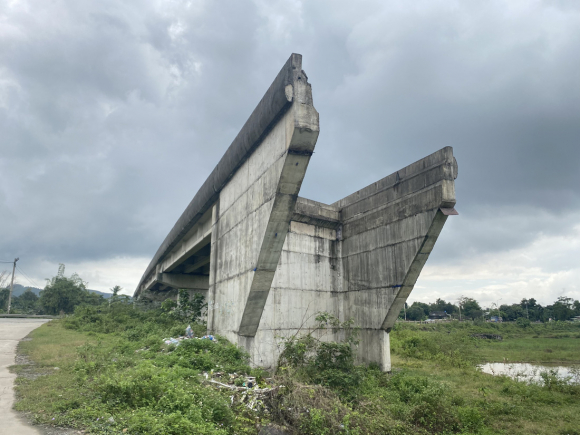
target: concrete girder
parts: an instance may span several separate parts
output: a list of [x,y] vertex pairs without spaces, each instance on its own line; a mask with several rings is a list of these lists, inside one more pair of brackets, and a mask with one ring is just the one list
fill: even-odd
[[175,249],[168,258],[162,262],[162,270],[165,272],[172,272],[193,256],[200,250],[209,244],[211,240],[211,236],[212,228],[205,221],[198,234],[195,234],[181,243],[179,249]]
[[[284,161],[266,231],[262,242],[254,275],[238,332],[242,336],[254,336],[258,328],[282,250],[288,229],[293,216],[299,191],[318,137],[319,130],[318,121],[318,114],[313,106],[296,101],[293,106],[294,120],[287,128],[287,135],[290,139]],[[304,84],[301,91],[301,99],[311,103],[310,87]]]
[[326,228],[337,229],[341,226],[340,215],[337,207],[304,198],[298,197],[295,208],[295,211],[292,217],[292,221],[304,223]]
[[195,262],[189,265],[185,265],[183,268],[183,272],[186,273],[190,273],[210,263],[210,256],[205,256],[207,257],[202,257],[198,258]]
[[161,273],[157,275],[158,282],[166,286],[179,289],[194,289],[207,290],[209,287],[209,277],[207,276],[180,274],[165,273]]
[[164,291],[152,291],[145,289],[141,290],[140,298],[147,299],[152,301],[159,302],[169,299],[177,301],[178,290],[174,288],[164,286],[163,288],[168,289]]

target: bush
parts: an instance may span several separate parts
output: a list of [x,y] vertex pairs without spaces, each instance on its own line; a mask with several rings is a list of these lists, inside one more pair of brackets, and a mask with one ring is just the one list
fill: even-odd
[[516,321],[516,323],[518,326],[526,328],[530,326],[531,324],[530,320],[526,318],[522,317],[519,317]]
[[[219,369],[227,372],[250,373],[249,354],[220,336],[217,342],[197,339],[183,340],[178,347],[164,345],[163,337],[183,335],[187,325],[183,320],[161,308],[146,310],[135,308],[130,304],[121,303],[96,307],[86,306],[77,307],[75,314],[62,320],[66,327],[87,332],[103,339],[80,346],[77,351],[78,357],[73,366],[76,381],[80,388],[88,389],[91,393],[80,402],[59,402],[59,416],[55,423],[68,425],[71,420],[80,419],[96,433],[120,433],[124,428],[128,434],[180,434],[184,433],[217,434],[231,433],[228,429],[240,426],[234,415],[229,396],[203,383],[200,372]],[[192,327],[197,335],[206,332],[204,324],[192,323]],[[103,423],[109,416],[114,416],[114,423]]]
[[[360,372],[354,364],[354,354],[353,350],[358,344],[358,328],[354,328],[352,320],[341,322],[335,317],[327,313],[318,313],[316,317],[317,327],[308,333],[302,336],[295,335],[284,341],[283,348],[278,364],[278,369],[291,368],[296,370],[298,375],[307,381],[337,389],[342,395],[351,395],[356,392],[356,387],[361,381]],[[339,331],[344,333],[345,338],[343,342],[333,342],[323,341],[324,333],[330,329],[335,333]]]

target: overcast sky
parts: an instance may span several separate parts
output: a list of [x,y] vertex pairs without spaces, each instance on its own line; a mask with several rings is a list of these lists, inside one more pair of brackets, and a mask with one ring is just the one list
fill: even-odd
[[68,273],[78,272],[92,289],[106,290],[118,284],[131,294],[158,246],[223,154],[291,52],[301,53],[320,118],[321,133],[300,195],[329,204],[445,146],[452,146],[460,167],[456,187],[458,216],[450,217],[409,301],[455,300],[462,294],[487,304],[513,302],[530,296],[547,305],[563,294],[580,300],[580,3],[575,0],[517,1],[418,0],[242,1],[0,0],[0,261],[20,257],[18,283],[42,287],[63,262]]

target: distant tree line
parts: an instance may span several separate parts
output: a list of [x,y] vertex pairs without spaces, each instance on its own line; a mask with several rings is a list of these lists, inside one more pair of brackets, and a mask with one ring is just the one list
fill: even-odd
[[411,305],[405,304],[405,308],[400,313],[399,318],[408,320],[415,321],[426,320],[431,313],[442,312],[448,317],[467,320],[488,319],[494,316],[499,316],[505,321],[516,321],[521,318],[534,322],[538,321],[545,322],[550,319],[562,321],[569,320],[580,315],[580,301],[567,297],[561,296],[551,305],[542,306],[534,298],[524,299],[519,303],[509,305],[505,304],[484,309],[474,298],[461,297],[456,305],[438,298],[435,303],[415,302]]
[[[524,299],[518,304],[493,306],[484,310],[475,299],[467,297],[460,297],[456,305],[439,298],[433,303],[414,302],[410,307],[406,302],[404,309],[400,313],[399,318],[414,321],[425,320],[433,313],[444,313],[444,317],[467,319],[471,320],[488,319],[493,316],[499,316],[506,321],[517,321],[522,318],[531,322],[540,321],[544,322],[550,319],[564,321],[580,315],[580,301],[568,297],[560,296],[552,305],[541,306],[534,298]],[[38,314],[56,315],[73,313],[75,308],[80,305],[99,305],[122,301],[127,302],[132,298],[118,294],[122,287],[116,286],[112,288],[112,297],[108,300],[101,295],[92,292],[87,289],[87,284],[75,273],[68,277],[65,274],[65,265],[60,263],[57,275],[48,280],[45,287],[38,296],[28,288],[22,295],[12,298],[11,313]],[[6,313],[9,293],[7,286],[6,274],[0,272],[0,313]]]
[[[60,263],[57,275],[50,279],[47,279],[47,283],[43,290],[40,291],[39,296],[28,288],[21,296],[13,296],[11,306],[11,313],[16,314],[43,314],[50,315],[69,314],[73,313],[75,308],[80,305],[91,305],[95,306],[103,304],[108,304],[113,301],[131,299],[127,296],[118,295],[122,287],[116,286],[111,289],[113,293],[111,300],[105,299],[102,295],[92,292],[87,289],[87,283],[80,278],[76,273],[68,277],[65,274],[65,265]],[[4,288],[0,288],[0,312],[6,312],[9,294],[9,290],[4,283]]]

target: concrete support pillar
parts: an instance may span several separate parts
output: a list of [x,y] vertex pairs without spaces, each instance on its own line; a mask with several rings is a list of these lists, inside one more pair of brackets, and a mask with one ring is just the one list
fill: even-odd
[[380,368],[383,372],[391,372],[390,342],[390,337],[389,332],[385,331],[386,330],[381,330],[379,334],[379,340],[380,352],[381,360],[379,364]]
[[207,325],[208,333],[213,333],[215,321],[214,320],[216,305],[217,304],[216,297],[216,283],[217,263],[218,235],[219,205],[219,198],[212,208],[212,227],[211,240],[210,263],[209,286],[206,301],[208,305],[207,320]]

